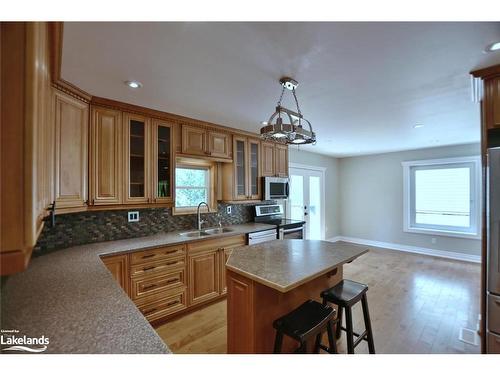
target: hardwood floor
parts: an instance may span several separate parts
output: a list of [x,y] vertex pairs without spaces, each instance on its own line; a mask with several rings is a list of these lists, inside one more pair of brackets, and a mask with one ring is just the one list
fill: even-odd
[[[458,340],[459,330],[463,327],[476,330],[479,311],[480,266],[475,264],[401,252],[384,250],[370,247],[370,252],[344,267],[344,277],[369,284],[368,300],[374,334],[376,353],[480,353],[479,347]],[[158,333],[174,353],[226,353],[226,302],[222,301],[156,328]],[[360,306],[356,306],[353,311],[355,331],[363,331],[362,315]],[[367,345],[363,341],[356,349],[356,353],[367,353]],[[344,332],[339,342],[339,352],[346,352]]]

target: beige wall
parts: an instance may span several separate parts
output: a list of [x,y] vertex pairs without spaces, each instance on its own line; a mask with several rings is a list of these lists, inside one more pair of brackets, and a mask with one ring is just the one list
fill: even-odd
[[[480,155],[480,144],[470,144],[469,145],[451,146],[365,156],[344,158],[338,160],[339,177],[339,199],[340,235],[348,237],[447,251],[457,252],[475,255],[479,255],[481,244],[480,240],[458,238],[423,234],[409,233],[403,231],[403,170],[400,162],[405,161]],[[431,242],[434,237],[435,243]]]
[[289,155],[289,162],[294,163],[322,167],[326,168],[325,175],[325,238],[330,238],[339,235],[339,178],[339,160],[335,158],[309,152],[299,150],[294,146],[290,146]]

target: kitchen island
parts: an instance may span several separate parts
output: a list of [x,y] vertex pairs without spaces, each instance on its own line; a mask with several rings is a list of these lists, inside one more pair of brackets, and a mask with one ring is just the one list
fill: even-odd
[[[226,264],[227,287],[228,353],[272,353],[275,334],[272,324],[274,320],[294,309],[308,299],[320,300],[321,291],[338,283],[342,278],[344,264],[352,261],[369,250],[365,247],[338,242],[334,243],[325,241],[307,240],[277,240],[242,248],[235,249]],[[286,336],[283,341],[283,352],[291,352],[299,345]]]

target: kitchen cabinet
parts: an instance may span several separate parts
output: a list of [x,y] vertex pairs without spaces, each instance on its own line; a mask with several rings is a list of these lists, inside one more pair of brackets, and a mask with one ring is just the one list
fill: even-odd
[[222,193],[222,199],[226,201],[249,200],[257,200],[261,199],[261,186],[260,182],[261,172],[261,165],[260,160],[261,156],[260,149],[260,140],[247,137],[233,136],[233,164],[224,164],[222,167],[223,178]]
[[203,129],[204,128],[187,125],[182,125],[181,150],[182,154],[189,155],[205,156],[206,157],[231,159],[230,138],[231,138],[230,134]]
[[106,256],[101,258],[104,264],[109,270],[113,277],[127,294],[129,294],[129,260],[127,254],[121,254],[123,255]]
[[262,176],[288,177],[288,147],[285,145],[278,144],[270,142],[262,142],[261,147],[262,145],[261,159],[262,157]]
[[88,104],[74,98],[64,93],[54,89],[55,153],[55,184],[54,182],[56,208],[70,208],[85,207],[87,204],[88,194],[87,190],[88,164],[88,129],[89,125],[88,120]]
[[221,248],[220,249],[220,254],[221,260],[220,264],[221,268],[220,275],[221,273],[220,293],[224,296],[227,292],[226,271],[226,263],[232,252],[234,248],[246,245],[246,236],[235,236],[228,238],[224,239],[220,244]]
[[152,165],[153,197],[153,203],[167,203],[172,202],[172,178],[173,168],[172,147],[173,149],[172,141],[173,137],[172,134],[173,126],[170,124],[163,121],[154,119],[152,122],[152,143],[153,148]]
[[288,146],[279,144],[275,144],[275,175],[278,177],[288,177]]
[[125,163],[124,176],[125,174],[125,196],[124,203],[128,204],[139,203],[148,203],[151,201],[150,178],[151,152],[150,147],[150,120],[143,116],[124,112],[123,117],[124,143],[124,155],[123,159]]
[[121,121],[122,115],[121,111],[98,107],[92,107],[91,112],[90,145],[90,165],[89,169],[90,181],[90,192],[91,204],[97,205],[122,204],[123,178],[122,167],[123,153],[123,125]]
[[484,111],[484,118],[486,125],[487,129],[491,129],[500,128],[500,78],[498,75],[490,78],[485,78],[484,83],[484,99],[483,97],[484,105],[483,104]]

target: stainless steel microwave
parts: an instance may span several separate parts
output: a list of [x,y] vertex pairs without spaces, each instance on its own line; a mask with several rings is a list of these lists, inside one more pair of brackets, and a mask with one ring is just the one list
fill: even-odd
[[264,199],[267,200],[283,199],[287,199],[289,194],[289,182],[288,178],[274,177],[263,177],[263,183]]

